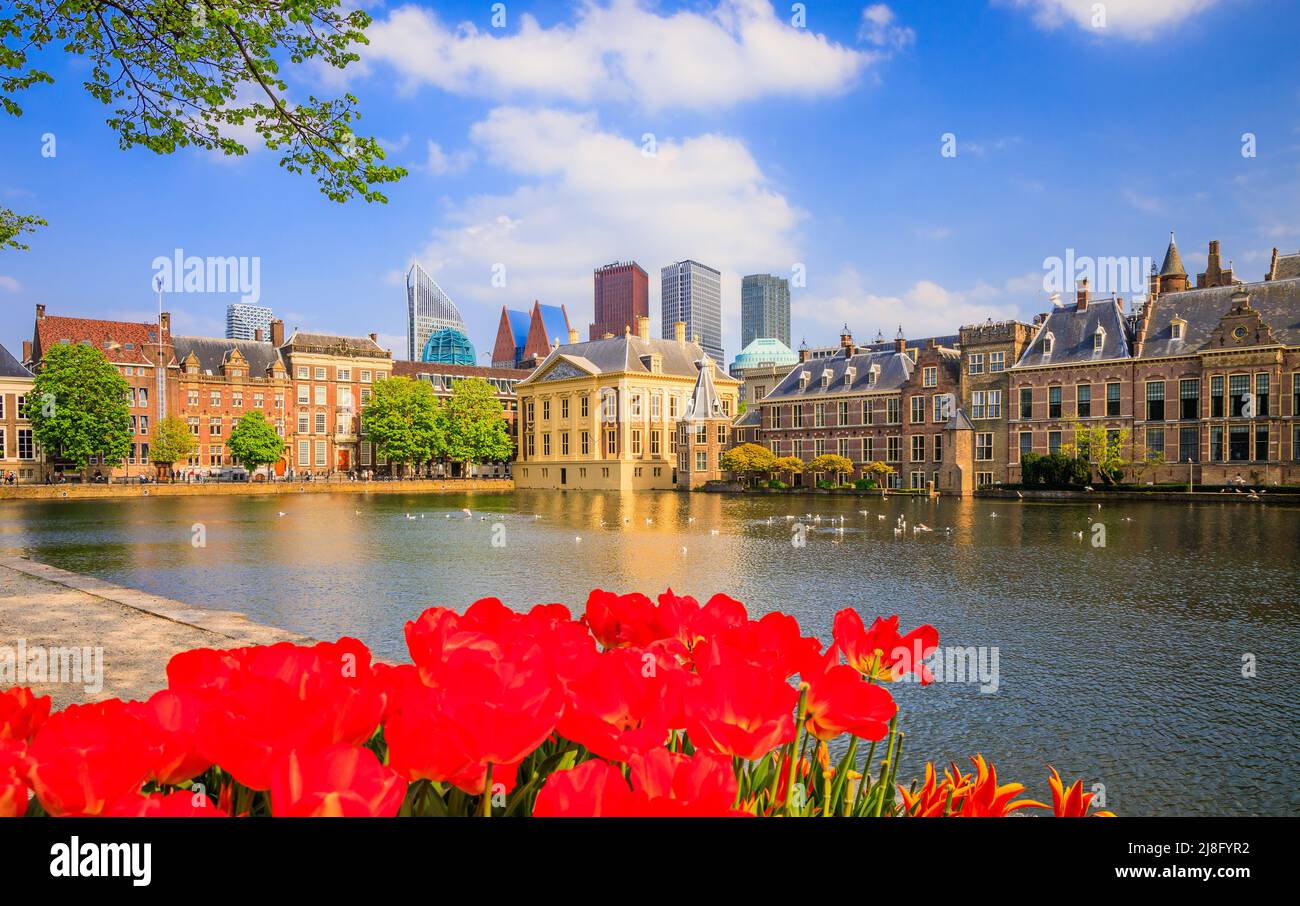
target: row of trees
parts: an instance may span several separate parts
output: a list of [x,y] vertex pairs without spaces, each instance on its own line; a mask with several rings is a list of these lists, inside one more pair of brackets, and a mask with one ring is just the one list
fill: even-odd
[[[1105,485],[1117,485],[1123,480],[1126,470],[1131,470],[1134,481],[1140,481],[1147,471],[1165,462],[1163,454],[1137,448],[1132,442],[1132,432],[1128,429],[1109,429],[1104,426],[1087,426],[1075,424],[1073,442],[1062,444],[1058,453],[1045,455],[1030,453],[1021,456],[1022,483],[1029,485],[1067,486],[1088,484],[1095,475]],[[1126,456],[1126,451],[1131,451],[1132,457]]]
[[457,462],[467,467],[474,463],[510,460],[515,449],[502,406],[490,384],[478,377],[458,381],[445,401],[439,399],[428,382],[404,377],[392,377],[376,383],[362,413],[368,439],[373,443],[377,455],[400,467],[419,466],[441,460]]
[[[361,416],[377,455],[399,465],[418,465],[442,459],[465,463],[508,460],[514,451],[501,404],[489,383],[477,378],[459,381],[447,402],[440,402],[427,382],[398,377],[377,382]],[[104,463],[119,464],[128,456],[134,438],[127,401],[129,385],[99,349],[81,344],[58,344],[46,351],[23,413],[32,422],[33,434],[42,449],[54,451],[84,472],[92,460],[102,455]],[[223,443],[232,459],[253,471],[283,458],[286,442],[260,410],[244,413]],[[150,459],[161,472],[192,457],[198,448],[198,440],[183,417],[172,415],[159,420],[153,429]]]
[[[751,483],[764,476],[789,475],[793,483],[793,476],[804,472],[823,473],[831,475],[836,485],[842,483],[842,477],[852,474],[855,467],[851,460],[837,454],[823,454],[806,463],[797,456],[778,456],[768,448],[758,444],[746,443],[725,451],[720,458],[720,468],[734,474],[744,483]],[[895,469],[883,462],[875,461],[864,465],[864,473],[880,484]]]

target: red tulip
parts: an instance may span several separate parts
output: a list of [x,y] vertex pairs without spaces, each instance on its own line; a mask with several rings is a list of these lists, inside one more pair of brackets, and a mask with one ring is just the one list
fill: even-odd
[[634,791],[645,798],[645,814],[683,817],[726,816],[740,813],[733,808],[738,792],[738,782],[729,759],[700,749],[691,756],[670,752],[661,747],[631,757],[629,764],[629,776]]
[[29,688],[14,687],[0,693],[0,740],[16,740],[22,742],[28,742],[49,716],[51,707],[51,698],[47,696],[36,697]]
[[588,748],[592,753],[609,760],[626,762],[633,753],[663,746],[671,728],[680,726],[682,702],[688,675],[673,662],[662,662],[654,653],[630,648],[609,650],[599,657],[588,673],[569,684],[568,703],[557,726],[561,735]]
[[163,690],[153,695],[147,702],[130,702],[127,706],[129,712],[143,721],[149,728],[149,741],[153,751],[151,777],[160,784],[175,785],[183,783],[206,771],[213,763],[198,752],[198,729],[205,709],[200,699],[192,693]]
[[795,731],[793,712],[799,697],[796,691],[783,679],[744,662],[724,661],[712,667],[693,683],[686,696],[686,728],[693,743],[723,754],[753,760],[794,739]]
[[275,770],[271,788],[272,814],[278,817],[395,817],[400,808],[408,785],[396,772],[382,765],[371,750],[363,747],[340,744],[315,752],[291,751]]
[[639,593],[620,595],[597,589],[590,593],[582,621],[588,626],[598,642],[606,649],[628,646],[644,646],[654,641],[657,632],[655,607],[648,597]]
[[52,815],[96,815],[102,813],[108,804],[130,793],[138,792],[150,771],[153,752],[149,742],[149,727],[130,713],[123,702],[113,699],[93,704],[71,706],[51,716],[37,733],[28,750],[30,761],[29,782],[45,810]]
[[865,740],[880,741],[888,735],[889,722],[898,711],[891,694],[881,686],[866,682],[852,666],[835,663],[836,658],[808,662],[802,675],[809,684],[805,729],[819,740],[829,741],[846,732]]
[[[1088,817],[1090,805],[1097,794],[1091,792],[1083,793],[1082,780],[1076,780],[1069,788],[1065,787],[1057,770],[1049,765],[1050,776],[1049,781],[1053,796],[1053,811],[1056,817]],[[1107,811],[1097,811],[1093,817],[1115,817],[1114,813]],[[1037,807],[1046,808],[1047,806],[1041,804]]]
[[218,809],[205,794],[180,790],[165,794],[155,794],[147,795],[131,794],[110,804],[102,814],[113,817],[150,818],[219,818],[228,816]]
[[26,746],[24,742],[0,738],[0,818],[21,817],[26,813],[30,797],[26,780],[30,767],[30,762],[26,755]]
[[534,817],[615,817],[629,815],[637,810],[637,798],[632,792],[621,772],[616,766],[596,758],[571,769],[554,772],[547,778],[536,799],[533,812]]
[[916,673],[924,685],[932,682],[933,678],[923,660],[935,651],[938,645],[938,633],[932,625],[923,625],[903,636],[898,635],[898,615],[876,619],[869,630],[865,628],[860,616],[853,609],[843,609],[835,615],[833,626],[834,645],[844,654],[849,665],[868,678],[884,682],[894,681],[909,673]]

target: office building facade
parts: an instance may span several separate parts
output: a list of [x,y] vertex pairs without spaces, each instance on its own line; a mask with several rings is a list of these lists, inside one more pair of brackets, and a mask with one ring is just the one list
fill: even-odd
[[407,297],[408,321],[407,360],[418,361],[430,336],[436,331],[449,328],[468,334],[461,314],[450,298],[425,270],[418,264],[413,264],[407,275]]
[[621,336],[627,329],[636,327],[640,318],[649,316],[648,273],[634,261],[612,263],[596,269],[594,273],[594,319],[590,326],[589,339],[596,340],[607,336]]
[[260,331],[264,337],[269,335],[273,314],[271,308],[244,303],[235,303],[227,305],[225,338],[235,340],[253,340]]
[[700,345],[717,362],[723,361],[721,306],[721,275],[719,271],[695,261],[688,259],[661,268],[661,314],[665,338],[672,338],[672,325],[678,322],[686,323],[687,336]]
[[755,339],[766,338],[776,339],[788,347],[791,343],[790,293],[788,279],[767,274],[743,276],[741,287],[741,348],[748,347]]

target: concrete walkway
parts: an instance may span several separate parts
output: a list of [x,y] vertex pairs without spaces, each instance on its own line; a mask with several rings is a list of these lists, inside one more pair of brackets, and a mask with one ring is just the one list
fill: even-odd
[[[165,666],[173,654],[196,647],[225,648],[289,641],[308,644],[314,640],[253,622],[239,613],[196,608],[172,600],[20,558],[0,557],[0,688],[15,685],[31,686],[38,695],[51,694],[55,710],[70,704],[111,698],[143,699],[166,685]],[[54,663],[44,683],[17,675],[20,661],[29,671],[43,660]],[[63,681],[51,682],[59,670],[63,666]],[[53,651],[55,647],[64,650],[61,657]]]

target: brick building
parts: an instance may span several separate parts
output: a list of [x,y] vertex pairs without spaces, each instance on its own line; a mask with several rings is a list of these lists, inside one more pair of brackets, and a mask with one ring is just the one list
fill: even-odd
[[[948,425],[959,405],[961,386],[960,352],[933,340],[912,347],[900,333],[889,350],[856,347],[846,328],[838,356],[805,358],[757,404],[761,412],[758,441],[779,456],[798,456],[807,462],[827,452],[843,456],[855,463],[854,477],[860,477],[865,463],[882,460],[896,469],[889,482],[895,487],[925,488],[931,480],[939,485]],[[797,484],[811,485],[824,476],[809,474],[795,476]]]
[[34,378],[31,372],[0,344],[0,480],[12,473],[17,483],[29,483],[39,480],[38,453],[31,426],[24,414],[25,401],[31,392]]
[[590,325],[589,340],[621,336],[628,330],[638,331],[640,319],[649,317],[648,273],[638,264],[633,261],[612,263],[596,269],[593,274],[594,288],[594,320]]
[[565,306],[542,305],[536,301],[530,311],[516,311],[503,307],[492,355],[493,368],[516,369],[526,368],[530,370],[547,357],[556,343],[565,343],[571,330]]

